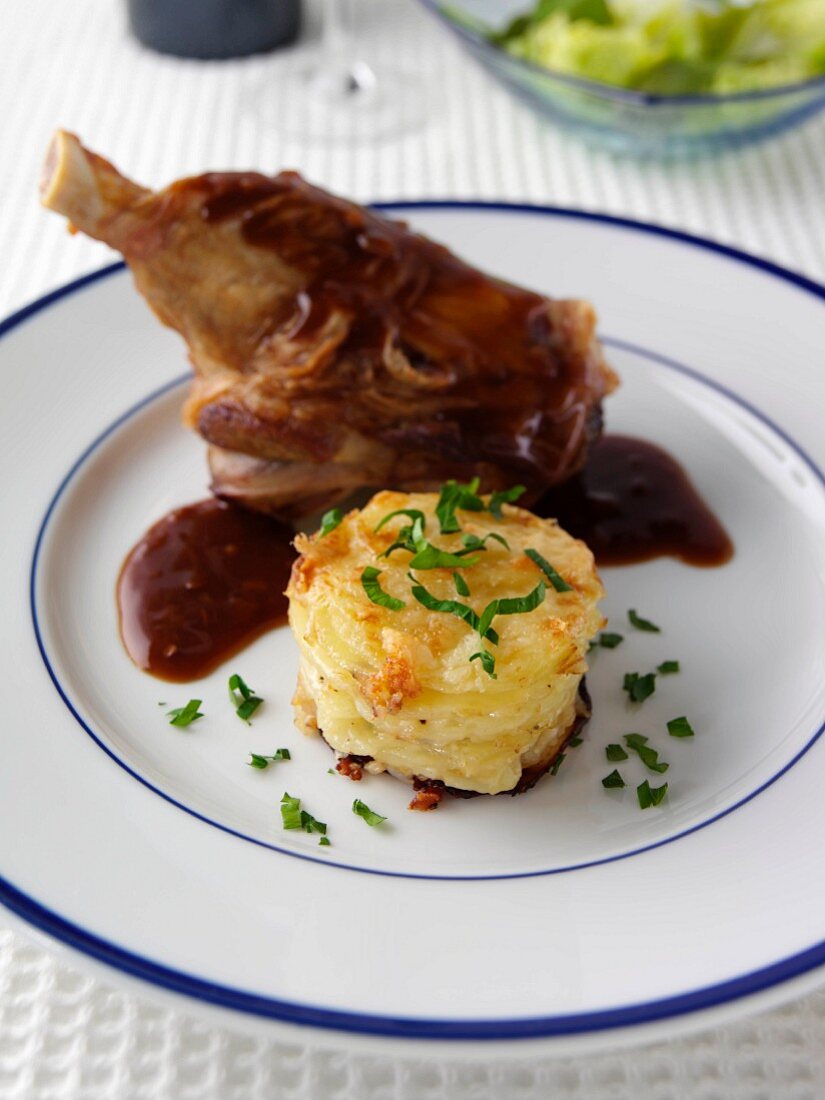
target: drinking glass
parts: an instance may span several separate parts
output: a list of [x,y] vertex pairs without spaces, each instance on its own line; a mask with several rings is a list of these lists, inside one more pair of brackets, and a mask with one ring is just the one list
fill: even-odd
[[426,113],[424,90],[418,77],[400,68],[367,62],[360,54],[353,31],[353,0],[321,0],[322,18],[320,40],[317,45],[298,51],[279,79],[277,101],[263,94],[259,109],[268,103],[267,121],[292,138],[342,142],[380,140],[400,136],[421,125]]

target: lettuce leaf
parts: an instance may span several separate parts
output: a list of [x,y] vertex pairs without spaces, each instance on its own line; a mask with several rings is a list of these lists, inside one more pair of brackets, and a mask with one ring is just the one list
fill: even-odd
[[664,95],[750,91],[803,81],[825,73],[825,0],[755,0],[748,6],[724,2],[715,10],[679,0],[651,4],[633,0],[539,0],[533,8],[510,22],[502,31],[490,33],[489,39],[517,56],[554,70],[602,82]]

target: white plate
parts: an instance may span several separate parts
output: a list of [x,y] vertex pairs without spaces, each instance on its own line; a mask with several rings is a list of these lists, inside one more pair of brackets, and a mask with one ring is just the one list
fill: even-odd
[[[825,962],[825,800],[825,676],[825,479],[823,289],[771,266],[689,238],[632,223],[559,211],[476,205],[413,204],[404,216],[485,268],[548,293],[592,298],[622,387],[606,406],[609,428],[659,442],[679,458],[733,537],[737,554],[725,568],[697,570],[670,559],[604,572],[611,628],[626,635],[618,650],[595,652],[589,677],[596,716],[560,771],[523,797],[450,801],[430,815],[407,813],[408,789],[384,776],[354,784],[327,771],[333,759],[322,743],[299,737],[290,722],[297,653],[287,630],[273,632],[196,687],[158,683],[133,668],[118,642],[113,590],[122,556],[150,523],[172,507],[206,495],[204,445],[178,423],[185,386],[183,346],[152,318],[121,268],[111,268],[45,298],[5,323],[0,349],[4,393],[0,446],[5,474],[0,604],[4,618],[0,655],[6,674],[0,779],[0,902],[51,936],[128,974],[215,1006],[346,1034],[460,1041],[567,1037],[691,1016],[806,973]],[[606,793],[604,745],[633,730],[646,733],[670,765],[666,803],[641,812],[633,788],[647,775],[638,759],[621,765],[629,788]],[[281,829],[278,801],[286,789],[330,825],[331,848]],[[624,671],[647,671],[671,657],[682,664],[641,708],[630,706],[620,687]],[[239,671],[267,700],[250,729],[237,721],[225,695],[230,671]],[[202,697],[206,717],[187,731],[169,727],[163,709]],[[249,751],[268,752],[288,744],[294,758],[259,774],[245,765]],[[372,830],[349,810],[356,794],[390,819]],[[685,713],[698,733],[690,742],[668,738],[665,721]],[[625,619],[630,606],[661,624],[661,635],[633,632]]]

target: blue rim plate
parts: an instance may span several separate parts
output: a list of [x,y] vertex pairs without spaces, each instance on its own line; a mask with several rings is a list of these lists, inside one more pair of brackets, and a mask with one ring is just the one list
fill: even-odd
[[[306,996],[274,995],[272,991],[256,987],[256,983],[216,979],[202,968],[168,960],[168,945],[155,953],[145,949],[146,937],[126,921],[122,936],[114,933],[117,926],[106,916],[75,919],[84,906],[78,904],[74,895],[66,896],[66,905],[55,904],[65,886],[56,874],[53,882],[46,862],[35,870],[30,866],[42,857],[37,855],[52,826],[41,816],[43,836],[31,837],[32,857],[27,864],[15,858],[1,866],[0,901],[11,911],[60,942],[127,975],[142,979],[160,988],[185,995],[198,1002],[273,1020],[348,1033],[396,1038],[454,1040],[547,1038],[597,1033],[679,1018],[684,1021],[699,1011],[732,1003],[809,973],[825,963],[825,941],[816,936],[804,942],[804,930],[799,930],[800,948],[784,952],[779,945],[762,949],[761,965],[746,966],[731,974],[720,975],[719,980],[692,984],[688,975],[683,986],[666,995],[640,998],[595,1007],[583,1005],[588,996],[582,994],[583,1009],[567,1007],[562,1011],[521,1013],[509,1011],[504,1015],[462,1013],[434,1018],[423,1012],[370,1011],[357,1002],[344,1008],[309,991]],[[798,309],[806,327],[815,322],[825,298],[825,288],[801,276],[731,248],[678,232],[629,220],[555,208],[475,203],[428,202],[383,204],[386,208],[406,211],[429,232],[440,235],[460,251],[470,252],[480,227],[488,227],[492,235],[505,227],[517,243],[523,233],[525,244],[513,245],[516,251],[534,243],[534,225],[542,226],[552,244],[564,246],[580,238],[584,249],[603,242],[606,256],[619,273],[604,293],[611,314],[609,326],[617,335],[609,342],[616,350],[638,355],[638,343],[648,344],[648,332],[641,332],[631,299],[627,299],[625,317],[620,308],[624,291],[614,289],[625,281],[621,274],[621,264],[628,248],[636,255],[651,250],[641,258],[647,263],[660,255],[670,263],[675,285],[688,301],[694,294],[696,310],[707,306],[702,296],[706,291],[696,284],[696,274],[744,284],[746,289],[763,295],[788,314]],[[817,741],[822,729],[820,713],[819,725],[810,726],[800,748],[790,754],[761,782],[716,814],[708,814],[691,828],[673,831],[644,847],[589,864],[581,879],[583,883],[593,874],[609,874],[611,885],[621,880],[621,865],[643,867],[642,874],[669,866],[678,871],[683,859],[692,859],[689,848],[711,842],[700,838],[714,836],[713,845],[726,845],[772,811],[768,805],[801,798],[801,791],[820,767],[821,747]],[[190,822],[179,826],[181,852],[189,844],[211,850],[210,858],[224,859],[227,851],[238,865],[261,866],[255,861],[270,856],[270,848],[279,851],[277,842],[267,846],[267,852],[240,853],[238,831],[188,805],[138,766],[129,764],[118,751],[113,750],[105,728],[98,737],[96,720],[75,711],[75,716],[110,755],[99,754],[88,739],[79,739],[91,748],[81,751],[71,732],[78,729],[71,721],[54,746],[55,762],[64,752],[67,760],[80,751],[84,768],[94,771],[95,781],[111,787],[113,799],[132,800],[145,816],[145,831],[171,820]],[[822,483],[823,446],[816,442],[816,426],[795,420],[789,411],[798,394],[786,400],[766,401],[764,395],[770,391],[770,378],[763,382],[743,377],[741,387],[733,381],[741,375],[741,367],[733,363],[728,374],[707,380],[706,358],[694,355],[693,348],[702,348],[702,338],[690,328],[690,333],[679,331],[673,345],[679,349],[679,355],[655,353],[664,370],[684,377],[685,384],[708,384],[708,389],[742,409],[742,415],[753,415],[794,456]],[[123,267],[115,264],[76,281],[44,297],[14,314],[0,325],[3,348],[10,348],[11,363],[20,369],[20,362],[32,363],[48,382],[50,367],[45,356],[38,360],[39,325],[56,310],[63,310],[62,318],[71,320],[77,293],[86,290],[86,313],[98,292],[123,295],[113,288],[123,280],[111,280]],[[44,472],[44,486],[51,477],[51,490],[33,501],[32,521],[20,522],[21,548],[30,554],[32,542],[24,543],[31,531],[35,540],[35,567],[47,525],[42,515],[51,516],[63,492],[103,438],[118,438],[118,432],[130,416],[128,412],[100,435],[106,423],[104,407],[123,410],[123,398],[118,396],[118,387],[114,385],[101,396],[97,430],[85,440],[100,436],[91,447],[75,447],[73,454],[83,450],[82,459],[74,465],[68,476],[55,477],[53,468]],[[423,883],[413,881],[408,889],[435,889],[447,904],[461,903],[462,891],[475,889],[502,891],[521,889],[514,884],[498,881],[485,886],[469,879],[512,879],[510,874],[483,876],[455,874],[446,876],[451,882]],[[72,687],[62,688],[59,673],[51,666],[47,652],[49,642],[41,637],[34,594],[31,607],[35,614],[35,629],[16,641],[39,663],[36,651],[38,644],[54,684],[71,707]],[[304,855],[301,860],[278,861],[279,874],[293,874],[281,868],[298,865],[293,881],[308,884],[312,875],[321,875],[325,884],[330,882],[327,870],[317,871],[315,862],[307,868],[305,853],[288,850],[287,855]],[[125,327],[112,337],[139,343],[143,330],[130,330],[133,314],[128,306]],[[91,877],[95,862],[91,859],[89,872],[80,864],[77,882],[83,892],[84,883],[93,894],[98,880]],[[44,719],[55,722],[62,703],[57,697],[43,701]],[[218,830],[204,830],[203,824],[215,824],[232,835],[219,840],[203,840],[204,835],[219,837]],[[122,824],[123,836],[129,836],[138,850],[141,838],[131,832],[133,823]],[[568,881],[570,866],[558,866],[551,878]],[[32,359],[20,360],[16,341],[22,336],[27,342],[23,354],[31,353]],[[548,869],[514,874],[546,880]],[[678,361],[687,356],[692,363],[702,363],[702,370],[681,367]],[[26,887],[26,880],[39,878],[44,888],[39,892]],[[359,895],[361,876],[343,876],[343,881],[355,880],[353,898]],[[55,334],[44,331],[44,347],[54,347]],[[357,867],[362,870],[377,869],[379,878],[399,873],[379,868]],[[158,370],[158,378],[170,377],[165,363]],[[146,787],[163,795],[163,799],[151,799]],[[65,820],[82,818],[85,812],[78,809]],[[626,855],[644,853],[644,860],[627,860]],[[664,848],[677,853],[670,866]],[[524,889],[542,890],[541,883],[534,881]],[[400,876],[417,879],[430,877],[402,872]],[[501,894],[490,894],[491,904],[498,905]],[[31,673],[34,682],[46,674],[41,665],[40,674]],[[113,758],[123,765],[123,770],[110,767]],[[141,393],[138,381],[131,386],[131,393]],[[354,868],[345,861],[337,865],[346,871]],[[664,347],[658,332],[653,346]],[[744,859],[740,872],[746,877],[748,868]],[[71,327],[63,338],[71,344]],[[261,841],[246,847],[251,850],[259,848]],[[13,772],[18,763],[12,759],[9,769]],[[133,775],[147,786],[132,783]],[[189,810],[189,814],[178,814],[178,807]],[[52,640],[61,638],[55,626]],[[764,415],[763,409],[771,408],[771,418]],[[341,886],[342,898],[351,887]],[[387,889],[380,880],[375,889]],[[537,281],[535,273],[524,282]],[[142,869],[151,875],[150,863]],[[36,569],[32,569],[32,593]],[[111,305],[111,294],[103,304]],[[78,776],[78,790],[84,780]],[[595,864],[612,863],[610,868]],[[140,311],[136,306],[134,316],[139,317]],[[55,817],[64,812],[55,808]],[[122,826],[113,827],[113,836]],[[774,783],[782,775],[784,783]],[[678,279],[686,280],[682,289]],[[652,281],[648,293],[654,294]],[[155,323],[147,320],[146,329]],[[171,849],[178,841],[171,839]],[[713,829],[703,828],[712,823]]]

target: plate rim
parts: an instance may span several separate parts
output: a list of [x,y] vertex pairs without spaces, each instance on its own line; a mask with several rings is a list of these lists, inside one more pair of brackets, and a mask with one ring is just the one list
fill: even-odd
[[[671,835],[612,855],[556,867],[486,874],[442,874],[374,868],[357,864],[333,862],[309,853],[286,848],[219,821],[184,802],[141,773],[104,741],[81,713],[56,669],[41,628],[41,616],[38,612],[41,556],[48,529],[61,498],[89,459],[120,427],[189,380],[192,376],[188,371],[156,387],[114,418],[81,452],[61,479],[41,519],[30,563],[28,589],[30,618],[40,656],[55,690],[73,718],[99,749],[142,786],[197,820],[241,840],[281,855],[344,871],[381,877],[444,882],[488,882],[537,878],[571,873],[625,860],[680,840],[713,824],[747,804],[778,781],[801,760],[825,732],[825,716],[790,759],[752,790],[721,810]],[[793,437],[765,413],[729,387],[676,359],[625,339],[601,334],[602,343],[659,364],[720,394],[775,433],[798,457],[825,490],[825,472]]]
[[[825,940],[745,974],[670,997],[605,1010],[549,1016],[490,1019],[440,1019],[366,1014],[286,1001],[217,984],[148,959],[84,929],[46,907],[0,876],[0,903],[28,923],[59,942],[129,976],[207,1004],[270,1019],[326,1030],[402,1039],[421,1039],[442,1041],[536,1039],[609,1031],[672,1019],[738,1001],[804,975],[825,964]],[[694,234],[635,219],[551,205],[430,199],[389,201],[373,204],[379,210],[467,210],[528,214],[581,220],[665,238],[718,255],[758,270],[811,295],[825,304],[825,286],[806,276],[744,250]],[[120,260],[66,283],[18,309],[0,322],[0,338],[49,306],[96,282],[125,269],[126,265]]]

